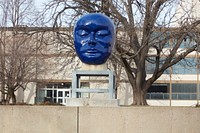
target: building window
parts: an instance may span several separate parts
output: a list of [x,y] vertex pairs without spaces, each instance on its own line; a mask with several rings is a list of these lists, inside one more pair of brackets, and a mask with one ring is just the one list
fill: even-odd
[[[183,83],[185,84],[175,83],[177,84],[172,84],[172,91],[171,96],[172,100],[196,100],[197,98],[197,84],[189,84]],[[149,89],[147,95],[147,99],[151,99],[164,100],[168,99],[169,101],[170,95],[170,91],[169,84],[153,84]]]
[[148,90],[147,95],[147,99],[169,99],[169,92],[168,94],[169,90],[169,84],[153,84]]
[[36,103],[48,102],[51,103],[60,103],[62,104],[66,102],[66,98],[72,97],[71,96],[71,83],[70,82],[66,83],[48,83],[44,85],[37,85],[39,86],[43,86],[38,88],[36,98]]
[[197,90],[196,92],[197,85],[195,84],[172,84],[172,99],[175,100],[196,100],[197,98]]

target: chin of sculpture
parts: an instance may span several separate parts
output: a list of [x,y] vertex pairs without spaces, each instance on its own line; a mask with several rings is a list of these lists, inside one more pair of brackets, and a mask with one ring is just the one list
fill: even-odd
[[98,13],[92,13],[83,16],[78,20],[74,28],[74,43],[76,52],[79,58],[83,63],[93,65],[97,65],[104,64],[107,60],[111,54],[115,41],[116,34],[115,31],[115,27],[111,19],[105,15]]

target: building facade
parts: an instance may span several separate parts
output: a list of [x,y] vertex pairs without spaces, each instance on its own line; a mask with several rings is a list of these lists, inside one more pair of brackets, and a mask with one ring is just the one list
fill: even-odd
[[[66,99],[71,97],[72,77],[72,72],[81,67],[81,63],[73,51],[72,42],[66,37],[70,37],[66,31],[72,29],[56,29],[45,27],[35,28],[37,27],[17,27],[18,35],[20,36],[19,41],[21,45],[22,43],[24,48],[27,44],[31,44],[30,49],[36,49],[26,54],[31,56],[30,57],[32,61],[32,68],[28,75],[32,75],[31,77],[27,77],[28,83],[27,81],[26,89],[20,88],[15,92],[17,98],[17,102],[24,102],[30,104],[37,104],[45,102],[56,103],[65,103]],[[166,70],[162,76],[149,88],[147,95],[147,101],[149,105],[162,106],[194,106],[199,103],[200,95],[200,78],[199,76],[200,72],[199,68],[200,68],[199,52],[193,52],[184,59]],[[132,90],[125,73],[121,74],[123,80],[119,84],[117,92],[117,97],[120,101],[120,105],[128,105],[132,103]],[[181,3],[177,9],[177,15],[183,15],[183,8],[191,8],[192,16],[190,17],[198,19],[199,14],[198,9],[200,2],[196,0],[192,0],[190,4],[187,4],[187,1]],[[85,78],[82,80],[81,87],[90,88],[106,85],[107,83],[106,79],[101,79],[97,82],[89,78]],[[1,28],[1,39],[5,37],[4,41],[10,45],[14,45],[15,39],[12,44],[9,38],[13,38],[13,31],[17,29],[9,27]],[[185,38],[184,43],[183,41],[180,49],[184,50],[187,46],[195,42],[189,38]],[[147,74],[147,78],[151,76],[154,65],[147,62],[146,66]],[[90,98],[97,97],[97,94],[84,94],[84,97],[88,97]],[[101,98],[107,98],[106,94],[99,94]],[[178,26],[182,22],[177,22],[176,26]],[[57,34],[56,30],[64,34]],[[193,5],[189,7],[184,5]],[[4,46],[2,42],[0,46]],[[173,40],[170,44],[173,45]],[[10,48],[6,48],[7,51]]]
[[[71,97],[72,77],[72,72],[75,70],[80,68],[81,64],[79,60],[73,53],[65,54],[68,48],[64,48],[59,45],[59,40],[56,39],[53,29],[49,28],[34,28],[28,27],[17,29],[22,32],[26,31],[30,33],[34,31],[41,31],[36,33],[31,36],[31,41],[28,42],[31,43],[31,50],[33,45],[38,47],[34,54],[32,52],[31,57],[34,61],[33,72],[29,73],[33,75],[29,80],[28,84],[25,89],[21,88],[15,92],[17,97],[17,102],[24,102],[30,104],[36,104],[45,102],[60,103],[65,103],[66,99]],[[165,71],[163,75],[152,85],[147,94],[148,104],[152,105],[167,106],[191,106],[197,104],[200,97],[199,90],[199,52],[194,52],[189,55],[183,60],[178,63]],[[125,74],[121,74],[123,81],[121,81],[117,91],[117,98],[120,99],[120,105],[128,105],[132,103],[132,91]],[[91,88],[108,84],[105,79],[101,79],[97,82],[89,78],[85,78],[81,84],[82,87]],[[146,66],[147,74],[151,76],[154,65],[147,63]],[[184,49],[188,45],[194,42],[188,38],[182,44],[181,48]],[[84,97],[97,97],[97,95],[93,94],[84,94]],[[6,32],[12,32],[14,28],[7,28]],[[106,94],[99,94],[103,98],[107,97]],[[27,42],[23,44],[27,46]],[[66,28],[61,30],[66,31]],[[53,44],[57,42],[57,45]],[[45,32],[41,32],[42,30]]]

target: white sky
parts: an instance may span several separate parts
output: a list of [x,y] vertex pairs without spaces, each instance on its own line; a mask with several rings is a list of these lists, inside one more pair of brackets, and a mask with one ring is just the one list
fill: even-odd
[[40,10],[44,4],[45,3],[49,2],[50,1],[52,0],[34,0],[34,5],[35,3],[36,8]]

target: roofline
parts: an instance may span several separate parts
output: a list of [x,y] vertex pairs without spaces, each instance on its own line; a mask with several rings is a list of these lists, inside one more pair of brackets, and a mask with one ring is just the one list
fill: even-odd
[[18,26],[14,27],[0,27],[0,31],[4,30],[5,31],[11,31],[15,30],[22,31],[66,31],[70,29],[69,27],[61,27],[57,28],[51,27],[35,27],[21,26]]

